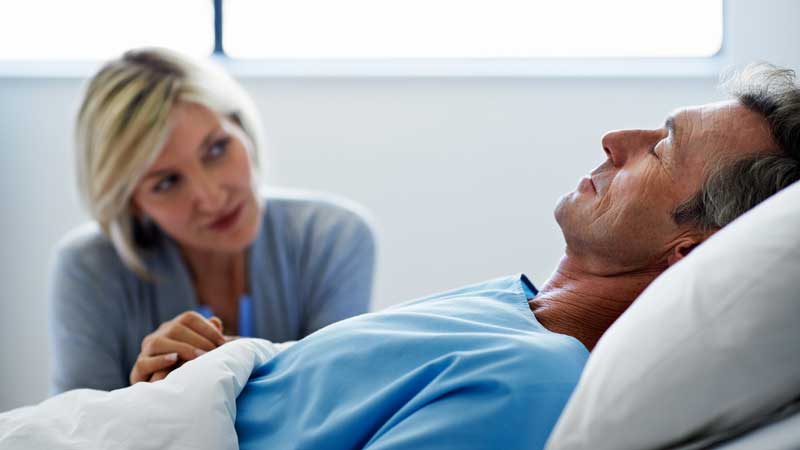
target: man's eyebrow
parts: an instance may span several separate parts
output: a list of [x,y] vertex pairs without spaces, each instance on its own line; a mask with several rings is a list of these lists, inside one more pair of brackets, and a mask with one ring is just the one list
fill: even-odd
[[675,140],[675,136],[677,133],[675,123],[675,119],[673,115],[669,115],[665,120],[664,127],[668,130],[671,135],[673,135],[673,140]]

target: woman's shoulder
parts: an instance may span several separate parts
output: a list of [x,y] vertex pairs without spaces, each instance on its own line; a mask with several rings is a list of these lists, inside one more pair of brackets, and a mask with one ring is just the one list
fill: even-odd
[[92,254],[97,256],[106,257],[115,252],[111,240],[106,236],[95,222],[88,222],[81,225],[70,230],[60,239],[56,245],[56,254],[74,258],[80,255]]
[[67,232],[57,243],[53,255],[57,266],[68,264],[73,267],[77,267],[108,271],[117,269],[121,270],[124,266],[110,239],[105,235],[97,224],[92,221],[81,225]]

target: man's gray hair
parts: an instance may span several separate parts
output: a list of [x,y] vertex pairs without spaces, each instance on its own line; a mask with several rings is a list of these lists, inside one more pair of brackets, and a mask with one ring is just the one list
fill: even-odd
[[756,154],[720,165],[711,172],[698,192],[692,197],[677,207],[672,216],[678,224],[690,224],[703,231],[712,231],[723,227],[773,194],[800,179],[800,89],[795,83],[795,72],[763,63],[749,66],[722,84],[744,106],[762,115],[768,123],[772,137],[781,149],[783,154]]

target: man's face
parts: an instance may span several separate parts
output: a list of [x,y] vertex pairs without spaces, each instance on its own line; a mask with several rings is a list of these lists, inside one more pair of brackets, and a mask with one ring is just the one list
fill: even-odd
[[566,239],[568,255],[583,259],[597,271],[609,274],[663,266],[678,244],[698,233],[687,226],[678,226],[671,217],[675,208],[698,191],[714,161],[736,159],[758,152],[774,152],[777,148],[773,142],[766,121],[760,115],[733,101],[680,109],[672,113],[661,128],[649,130],[623,130],[609,132],[603,136],[601,144],[608,158],[588,176],[582,179],[575,191],[563,196],[556,207],[555,216]]

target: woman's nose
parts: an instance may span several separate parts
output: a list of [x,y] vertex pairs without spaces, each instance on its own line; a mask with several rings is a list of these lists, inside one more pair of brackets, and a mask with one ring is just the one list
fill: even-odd
[[194,190],[194,198],[196,206],[200,211],[213,213],[217,212],[224,206],[225,200],[225,189],[211,177],[207,176],[195,177]]

